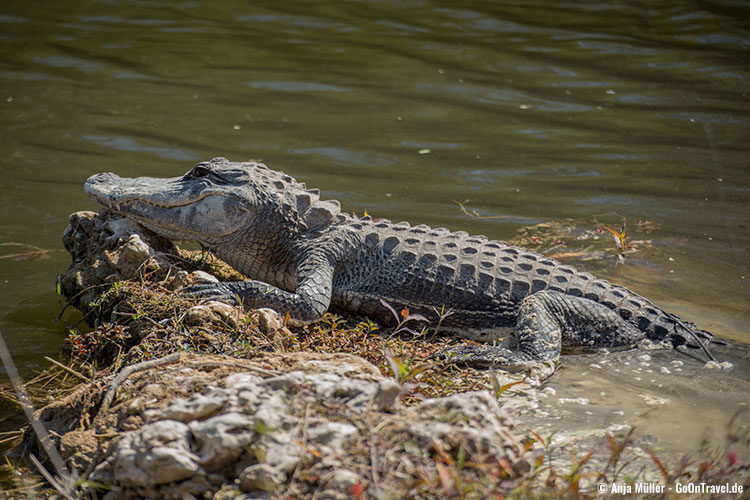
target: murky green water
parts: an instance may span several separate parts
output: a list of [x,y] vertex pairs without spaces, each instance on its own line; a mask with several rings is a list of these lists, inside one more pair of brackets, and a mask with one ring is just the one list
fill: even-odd
[[[632,288],[718,335],[750,342],[750,235],[750,9],[745,2],[494,2],[464,1],[252,2],[25,2],[4,0],[0,12],[0,327],[25,373],[45,365],[42,355],[57,355],[69,314],[55,324],[60,308],[54,289],[54,276],[70,263],[59,241],[70,212],[95,208],[81,190],[87,176],[106,169],[124,175],[178,176],[196,161],[222,155],[234,160],[261,159],[342,201],[345,210],[480,233],[507,240],[523,225],[573,218],[585,227],[639,220],[655,222],[652,252],[629,260],[625,265],[576,263]],[[468,218],[453,201],[459,201],[489,218]],[[51,250],[40,255],[16,243]]]

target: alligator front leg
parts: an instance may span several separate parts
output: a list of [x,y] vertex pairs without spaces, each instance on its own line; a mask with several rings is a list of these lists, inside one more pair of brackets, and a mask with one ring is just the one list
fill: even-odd
[[331,296],[333,267],[316,261],[312,264],[303,264],[298,269],[298,287],[293,293],[257,280],[249,280],[238,282],[207,283],[189,286],[183,289],[185,293],[200,298],[225,301],[250,309],[268,307],[276,311],[283,317],[289,314],[289,323],[294,326],[302,326],[320,319],[330,305]]
[[[484,368],[491,366],[508,369],[517,369],[543,362],[558,360],[563,345],[585,348],[633,347],[645,337],[643,333],[606,306],[585,298],[568,295],[554,291],[542,291],[525,298],[520,306],[515,331],[503,346],[478,345],[461,345],[448,350],[445,354],[451,360],[471,366]],[[515,343],[515,351],[507,348]]]

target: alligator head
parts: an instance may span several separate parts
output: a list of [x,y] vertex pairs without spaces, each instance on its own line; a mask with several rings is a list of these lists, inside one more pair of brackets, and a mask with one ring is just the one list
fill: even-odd
[[222,158],[215,158],[211,161],[198,163],[182,177],[166,178],[139,177],[135,178],[124,178],[111,173],[102,173],[91,176],[85,183],[85,191],[99,204],[135,220],[156,233],[171,240],[197,241],[210,246],[219,244],[260,218],[268,223],[280,222],[286,231],[304,231],[325,226],[333,220],[339,211],[338,201],[319,201],[317,190],[306,190],[305,185],[282,173],[271,170],[261,163],[234,163]]

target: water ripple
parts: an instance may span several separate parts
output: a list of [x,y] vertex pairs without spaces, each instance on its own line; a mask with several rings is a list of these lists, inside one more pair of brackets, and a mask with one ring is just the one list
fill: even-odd
[[260,81],[258,82],[250,82],[249,85],[254,88],[263,89],[268,89],[285,92],[345,92],[349,90],[348,88],[344,87],[312,82],[302,81]]
[[92,143],[122,151],[135,152],[143,152],[152,153],[162,158],[173,160],[190,161],[196,161],[200,159],[197,155],[187,151],[175,148],[156,147],[141,145],[131,138],[118,136],[83,135],[83,139]]

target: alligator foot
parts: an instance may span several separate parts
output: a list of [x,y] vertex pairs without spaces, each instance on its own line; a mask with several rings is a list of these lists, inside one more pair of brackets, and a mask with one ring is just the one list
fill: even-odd
[[182,289],[183,293],[196,298],[222,301],[248,309],[256,309],[262,307],[267,307],[279,313],[283,317],[289,314],[289,324],[293,326],[303,326],[320,319],[330,303],[331,283],[329,278],[326,284],[319,284],[325,280],[328,269],[319,268],[315,273],[310,273],[309,279],[301,283],[295,292],[289,292],[263,282],[255,280],[209,283],[191,285]]
[[[484,368],[491,366],[508,370],[557,361],[563,344],[584,349],[633,347],[643,339],[643,333],[627,322],[617,313],[604,305],[582,297],[572,296],[555,291],[546,290],[538,292],[523,299],[519,309],[515,331],[502,346],[475,345],[461,345],[448,350],[444,357],[466,365]],[[512,351],[507,347],[516,347]]]
[[533,358],[521,352],[513,351],[503,347],[498,346],[461,344],[442,351],[435,354],[435,357],[444,359],[448,361],[474,368],[483,369],[492,367],[510,371],[520,371],[540,365],[542,362],[538,359]]
[[234,305],[240,305],[238,290],[231,286],[231,282],[223,282],[219,283],[204,283],[192,285],[182,288],[181,292],[189,297],[208,301],[213,300],[224,302]]

